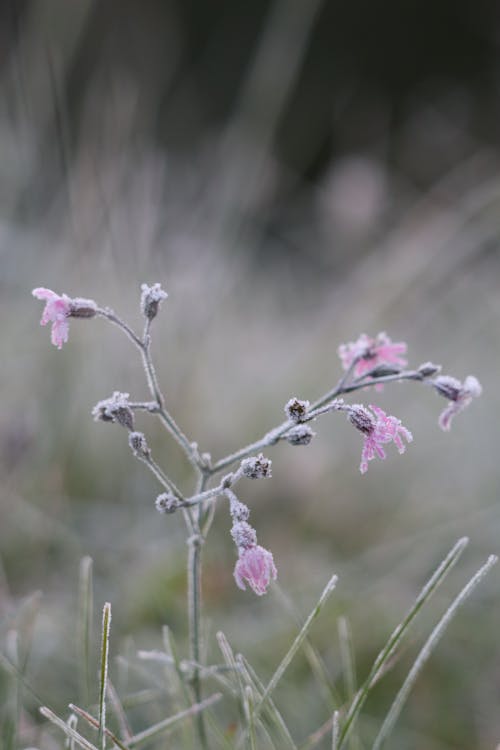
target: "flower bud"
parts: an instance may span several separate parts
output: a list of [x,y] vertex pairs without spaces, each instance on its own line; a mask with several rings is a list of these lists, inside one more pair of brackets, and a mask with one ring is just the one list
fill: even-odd
[[307,400],[301,400],[295,397],[294,397],[289,400],[285,406],[284,410],[289,420],[298,423],[302,421],[306,415],[310,405],[310,402]]
[[400,373],[403,368],[395,366],[392,365],[380,364],[363,374],[365,375],[376,378],[388,376]]
[[366,435],[370,435],[374,431],[375,423],[374,417],[367,408],[360,404],[354,404],[349,409],[347,415],[350,422],[361,432]]
[[247,549],[256,545],[257,541],[257,537],[256,532],[248,522],[244,521],[238,521],[232,526],[231,535],[238,549]]
[[132,431],[134,427],[134,416],[128,402],[129,394],[115,391],[111,397],[98,402],[92,410],[92,414],[95,421],[116,422]]
[[431,362],[427,362],[420,365],[418,369],[419,374],[424,378],[428,378],[438,374],[441,370],[441,366],[435,364]]
[[295,446],[308,445],[311,441],[315,434],[307,425],[297,425],[297,426],[288,431],[285,436],[286,440],[292,445]]
[[79,298],[71,298],[70,303],[68,317],[83,318],[91,318],[95,316],[97,312],[97,305],[95,301],[89,299]]
[[134,455],[140,458],[150,458],[151,452],[147,444],[145,436],[142,432],[131,432],[129,435],[129,444],[132,451]]
[[147,319],[152,320],[156,317],[161,302],[168,297],[166,292],[161,289],[161,285],[159,283],[155,283],[150,287],[146,284],[142,284],[141,289],[141,310],[143,314]]
[[180,506],[180,500],[171,493],[162,493],[156,499],[155,506],[159,513],[168,514],[174,513]]
[[261,478],[271,477],[271,466],[272,462],[261,453],[257,456],[244,459],[241,463],[241,468],[242,472],[245,477],[254,479]]
[[462,388],[462,383],[456,378],[452,376],[443,375],[437,377],[433,382],[434,387],[439,394],[452,401],[457,401]]

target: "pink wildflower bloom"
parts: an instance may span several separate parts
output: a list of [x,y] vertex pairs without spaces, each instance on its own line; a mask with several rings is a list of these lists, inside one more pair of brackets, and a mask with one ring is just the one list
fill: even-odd
[[404,453],[406,449],[402,436],[408,443],[412,441],[413,437],[410,431],[404,427],[399,419],[393,416],[388,416],[383,410],[376,406],[370,405],[371,412],[365,407],[361,405],[353,405],[348,412],[348,417],[352,424],[363,433],[365,442],[362,451],[360,469],[362,475],[368,470],[368,462],[377,456],[381,459],[386,459],[386,454],[382,444],[394,442],[400,454]]
[[482,388],[477,378],[471,375],[467,377],[463,383],[453,377],[444,375],[439,377],[434,380],[433,385],[439,393],[450,400],[449,404],[440,414],[438,422],[440,427],[445,431],[449,431],[451,426],[451,422],[454,416],[464,410],[471,402],[474,397],[480,396],[482,392]]
[[50,290],[45,288],[37,288],[32,291],[33,296],[46,302],[42,315],[40,323],[44,327],[48,322],[52,322],[51,340],[54,345],[61,349],[63,344],[68,341],[69,325],[68,318],[71,311],[71,300],[65,293],[61,296]]
[[61,349],[63,344],[67,342],[69,330],[69,317],[82,318],[90,318],[96,315],[98,309],[96,303],[92,300],[80,298],[70,298],[65,294],[59,295],[51,290],[44,288],[37,288],[32,291],[33,296],[46,302],[40,323],[44,326],[50,321],[52,324],[51,339],[53,344]]
[[271,580],[275,580],[277,576],[277,571],[274,562],[272,553],[258,545],[245,548],[239,548],[239,557],[234,570],[234,577],[239,589],[246,590],[245,580],[255,593],[260,596],[266,593]]
[[407,348],[406,343],[402,342],[393,343],[385,332],[381,332],[374,339],[362,333],[357,341],[338,346],[338,352],[344,370],[348,370],[356,360],[354,371],[354,377],[360,377],[379,365],[385,364],[403,367],[407,366],[407,360],[399,355],[406,354]]

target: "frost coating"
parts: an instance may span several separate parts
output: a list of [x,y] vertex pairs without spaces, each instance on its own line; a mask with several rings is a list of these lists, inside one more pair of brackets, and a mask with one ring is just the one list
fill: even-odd
[[147,319],[151,320],[156,317],[161,302],[169,296],[161,287],[160,283],[154,283],[151,287],[146,284],[141,284],[141,310],[143,314]]
[[350,407],[347,415],[349,420],[364,436],[364,443],[361,456],[360,471],[363,475],[367,471],[369,462],[377,456],[383,460],[387,457],[382,445],[390,442],[394,442],[400,454],[404,453],[406,449],[402,436],[410,443],[413,439],[411,432],[403,426],[400,420],[393,416],[388,416],[383,410],[376,406],[370,405],[371,411],[362,405],[357,404]]
[[311,441],[315,434],[307,425],[298,425],[291,429],[285,436],[290,445],[297,446],[308,445]]
[[438,393],[446,398],[451,402],[441,413],[438,420],[439,426],[445,431],[450,431],[452,418],[465,409],[471,402],[474,397],[479,397],[482,392],[482,388],[476,376],[468,375],[463,383],[451,376],[442,375],[436,378],[433,382],[434,387]]
[[293,422],[298,423],[302,421],[306,415],[310,405],[310,402],[307,400],[302,400],[295,397],[291,397],[285,406],[284,410],[288,418]]
[[173,494],[169,493],[163,493],[158,495],[155,502],[155,506],[158,511],[163,514],[170,514],[175,512],[180,506],[179,500]]
[[131,431],[134,429],[134,420],[133,413],[129,405],[129,394],[115,391],[110,398],[99,401],[91,411],[95,421],[117,422]]
[[251,457],[244,459],[241,463],[241,470],[244,476],[251,479],[264,478],[271,478],[271,468],[272,462],[261,453],[257,456]]

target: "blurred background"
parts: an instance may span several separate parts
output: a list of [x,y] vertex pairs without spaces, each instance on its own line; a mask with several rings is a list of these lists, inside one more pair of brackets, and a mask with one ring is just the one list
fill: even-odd
[[[75,675],[78,566],[84,554],[94,557],[96,642],[102,603],[113,604],[112,654],[123,654],[110,670],[125,694],[161,685],[162,670],[136,660],[136,649],[161,647],[161,625],[168,623],[186,656],[185,539],[181,516],[157,516],[153,503],[160,489],[144,467],[131,458],[124,430],[91,420],[91,406],[118,389],[138,400],[148,397],[140,362],[124,336],[101,320],[71,322],[70,341],[59,353],[38,324],[42,306],[30,297],[32,287],[45,286],[111,306],[138,329],[140,284],[160,281],[170,295],[154,325],[153,349],[168,407],[190,438],[218,458],[255,439],[283,419],[283,406],[292,395],[313,400],[334,385],[340,373],[337,345],[380,330],[408,343],[410,365],[432,360],[460,379],[474,372],[485,393],[444,435],[436,424],[443,402],[429,389],[406,383],[354,398],[379,404],[413,431],[414,441],[404,456],[372,463],[365,477],[358,472],[362,438],[337,414],[316,423],[317,437],[307,449],[280,444],[266,452],[273,461],[273,480],[240,485],[240,498],[249,504],[260,543],[274,552],[281,587],[294,605],[288,609],[275,591],[260,599],[236,589],[232,576],[235,557],[227,509],[221,501],[205,551],[204,591],[209,658],[219,660],[214,634],[221,629],[267,680],[332,572],[339,573],[338,590],[311,634],[331,679],[345,699],[337,625],[339,615],[349,618],[359,681],[431,572],[459,536],[471,536],[466,555],[420,619],[411,644],[366,707],[356,748],[368,747],[422,640],[459,589],[489,553],[499,552],[498,464],[500,261],[499,5],[489,0],[435,3],[316,0],[159,1],[9,0],[0,9],[0,264],[1,348],[0,631],[5,654],[17,627],[30,648],[29,682],[44,701],[62,714],[79,693]],[[399,750],[490,750],[500,743],[499,573],[494,571],[460,613],[417,684],[390,745]],[[275,698],[299,743],[331,716],[331,706],[303,656],[297,657]],[[139,421],[159,462],[187,492],[193,480],[179,450],[150,417]],[[40,734],[36,700],[28,694],[15,747],[61,747],[55,733]],[[173,711],[164,697],[131,709],[135,731]],[[8,722],[13,682],[0,672],[0,721]],[[229,737],[237,712],[231,704],[218,716]]]

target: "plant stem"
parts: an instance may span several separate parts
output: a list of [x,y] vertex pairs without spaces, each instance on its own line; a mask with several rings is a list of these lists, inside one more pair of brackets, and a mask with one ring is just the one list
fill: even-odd
[[[190,648],[190,657],[194,665],[192,681],[193,690],[196,702],[201,703],[202,694],[200,674],[201,656],[201,568],[202,562],[201,558],[202,546],[204,540],[200,530],[201,506],[194,508],[193,517],[194,532],[188,541],[189,550],[188,557],[188,601]],[[207,750],[208,746],[204,718],[200,712],[196,717],[196,723],[201,749]],[[198,479],[197,494],[203,493],[208,476],[205,472]]]

